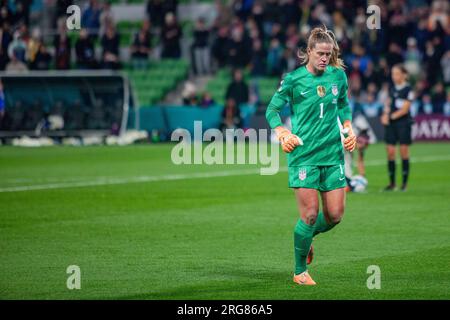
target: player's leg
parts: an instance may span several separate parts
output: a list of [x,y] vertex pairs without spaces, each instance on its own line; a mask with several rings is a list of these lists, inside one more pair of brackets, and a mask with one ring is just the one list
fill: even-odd
[[321,192],[321,196],[323,208],[323,212],[325,220],[328,224],[326,231],[330,230],[335,226],[341,221],[344,214],[345,204],[345,198],[346,194],[344,188],[340,188],[333,190],[329,191]]
[[409,158],[409,145],[403,144],[401,145],[400,146],[400,153],[402,161],[402,185],[401,189],[402,191],[406,191],[409,174],[410,167]]
[[364,154],[364,149],[362,148],[360,149],[358,149],[358,155],[357,166],[359,175],[364,176],[365,176],[365,171]]
[[345,199],[345,189],[346,185],[345,178],[345,174],[343,171],[342,165],[337,165],[335,166],[327,166],[321,168],[321,176],[320,187],[322,202],[322,212],[319,212],[314,228],[313,236],[326,232],[332,229],[338,223],[343,214]]
[[397,135],[396,128],[394,124],[389,124],[391,125],[385,126],[385,137],[387,157],[387,163],[389,179],[389,185],[383,190],[387,191],[391,191],[395,189],[395,173],[396,169],[395,158],[395,146],[398,140]]
[[294,281],[299,284],[306,284],[313,285],[315,283],[307,273],[307,258],[310,251],[315,223],[317,218],[319,203],[317,190],[305,188],[295,188],[295,195],[299,211],[300,211],[300,218],[297,223],[294,232],[295,267],[294,277]]
[[353,153],[346,151],[345,150],[344,154],[345,180],[346,178],[347,186],[346,191],[353,191],[353,189],[350,183],[353,176],[353,170],[352,165],[353,167]]
[[317,191],[319,187],[320,173],[318,166],[302,166],[298,167],[288,167],[289,183],[289,187],[293,188],[300,215],[300,218],[297,223],[294,230],[294,249],[295,261],[294,282],[303,285],[311,285],[315,284],[307,272],[307,258],[310,251],[313,233],[314,225],[316,219],[319,206],[319,200]]
[[401,190],[406,191],[409,174],[410,170],[409,153],[409,147],[412,142],[411,135],[411,126],[408,124],[402,126],[399,134],[400,150],[400,154],[402,161],[402,185]]
[[394,190],[396,185],[395,180],[396,166],[395,161],[395,157],[396,149],[394,144],[388,144],[386,147],[388,163],[388,165],[389,185],[385,188],[385,191],[389,191]]

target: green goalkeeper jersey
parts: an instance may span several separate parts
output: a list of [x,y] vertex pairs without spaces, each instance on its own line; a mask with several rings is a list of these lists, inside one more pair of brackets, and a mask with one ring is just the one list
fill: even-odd
[[348,101],[347,94],[348,84],[345,72],[341,69],[329,65],[322,75],[314,75],[307,70],[304,65],[286,75],[281,83],[279,88],[272,98],[267,108],[266,117],[271,129],[283,125],[279,113],[286,103],[290,104],[291,114],[292,133],[300,137],[303,141],[303,145],[295,148],[288,156],[288,167],[307,165],[330,166],[344,163],[344,155],[338,121],[351,120],[351,112]]

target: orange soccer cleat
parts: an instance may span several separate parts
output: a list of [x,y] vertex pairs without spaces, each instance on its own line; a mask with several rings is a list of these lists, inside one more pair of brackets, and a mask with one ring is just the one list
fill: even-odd
[[311,263],[313,260],[314,255],[313,246],[311,245],[307,258],[307,265],[311,264]]
[[308,273],[308,271],[306,271],[297,275],[294,275],[293,280],[296,283],[300,285],[316,285],[316,283],[311,277]]

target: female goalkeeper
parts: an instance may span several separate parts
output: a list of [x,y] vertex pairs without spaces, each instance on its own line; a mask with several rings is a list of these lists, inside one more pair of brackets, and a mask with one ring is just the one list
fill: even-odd
[[[306,52],[299,51],[299,56],[302,66],[286,75],[267,107],[266,118],[271,128],[275,130],[284,152],[288,153],[288,165],[289,187],[294,189],[300,215],[294,231],[295,267],[293,281],[300,285],[316,285],[307,270],[307,266],[312,260],[312,238],[317,234],[327,232],[340,222],[344,213],[346,182],[344,168],[344,150],[353,151],[356,144],[356,138],[353,132],[351,122],[351,113],[348,102],[347,93],[348,84],[342,61],[339,57],[339,48],[333,32],[323,27],[313,28],[308,38]],[[292,132],[283,126],[279,114],[286,102],[290,104],[292,112]],[[341,132],[338,121],[340,121],[346,133],[343,147],[341,140]],[[319,193],[323,209],[319,212]]]

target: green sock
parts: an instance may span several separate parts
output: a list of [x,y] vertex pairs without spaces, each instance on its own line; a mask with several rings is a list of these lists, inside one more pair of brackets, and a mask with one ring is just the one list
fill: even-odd
[[295,260],[295,275],[299,274],[307,270],[306,265],[306,261],[310,248],[312,240],[314,228],[313,225],[309,225],[300,219],[299,220],[296,225],[294,232],[294,238]]
[[324,215],[323,212],[319,212],[316,221],[314,225],[313,237],[318,234],[326,232],[332,229],[336,224],[328,224]]

